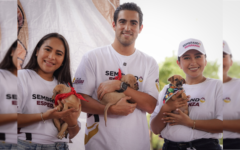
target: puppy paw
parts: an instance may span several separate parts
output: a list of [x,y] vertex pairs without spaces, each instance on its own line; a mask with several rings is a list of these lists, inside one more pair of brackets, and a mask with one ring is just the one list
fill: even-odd
[[64,138],[65,136],[65,132],[63,133],[58,133],[57,138],[60,139]]

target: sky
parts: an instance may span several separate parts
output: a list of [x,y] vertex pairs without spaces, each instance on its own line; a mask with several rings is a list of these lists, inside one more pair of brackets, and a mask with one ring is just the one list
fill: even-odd
[[240,0],[224,0],[223,3],[223,38],[228,44],[232,52],[233,56],[233,61],[240,61],[240,48],[239,44],[240,38]]
[[[143,29],[136,41],[136,48],[155,58],[158,63],[163,62],[166,57],[170,57],[174,54],[177,55],[177,50],[180,42],[189,38],[195,38],[202,41],[207,54],[207,61],[217,61],[222,66],[222,46],[223,34],[226,41],[227,41],[234,55],[240,54],[239,48],[237,46],[237,41],[240,37],[239,20],[240,22],[240,0],[225,0],[224,2],[220,0],[147,0],[120,0],[120,4],[127,2],[135,2],[142,10],[143,14]],[[219,68],[219,76],[222,77],[222,67]]]

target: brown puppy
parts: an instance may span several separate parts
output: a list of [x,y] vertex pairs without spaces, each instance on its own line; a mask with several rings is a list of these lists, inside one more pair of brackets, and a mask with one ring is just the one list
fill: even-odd
[[[183,78],[179,75],[174,75],[167,80],[170,81],[173,87],[170,88],[178,88],[182,89],[182,85],[186,83],[185,79]],[[173,95],[171,100],[175,100],[177,98],[182,98],[186,100],[187,98],[186,94],[184,92],[180,95],[178,96],[180,97],[176,97],[176,95]],[[188,115],[189,115],[188,106],[187,104],[186,106],[179,108],[182,112]],[[174,113],[176,113],[174,114],[178,113],[175,109],[173,112]]]
[[[63,99],[61,100],[63,101],[58,101],[59,106],[54,105],[55,108],[56,106],[58,111],[63,111],[72,108],[76,108],[74,109],[82,111],[81,110],[81,102],[79,98],[75,95],[71,95]],[[68,125],[67,123],[62,121],[61,119],[56,119],[56,117],[53,121],[55,125],[59,132],[57,136],[60,140],[61,139],[67,135],[68,133],[67,129]],[[56,86],[53,91],[53,95],[52,97],[55,101],[56,96],[59,94],[69,93],[71,92],[71,88],[63,84],[60,84]]]
[[[108,126],[106,125],[107,119],[107,112],[110,106],[114,105],[120,100],[127,95],[123,94],[125,93],[112,92],[111,93],[107,93],[105,94],[100,102],[101,104],[106,105],[104,110],[104,114],[105,126]],[[136,76],[134,76],[130,74],[126,74],[128,75],[123,75],[121,79],[121,81],[126,83],[130,87],[136,90],[138,90],[138,86],[137,81],[135,77]]]

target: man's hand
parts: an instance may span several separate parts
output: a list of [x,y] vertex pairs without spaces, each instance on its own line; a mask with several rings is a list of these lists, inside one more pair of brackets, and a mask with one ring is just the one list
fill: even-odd
[[109,113],[111,114],[118,115],[122,115],[126,116],[134,111],[137,105],[136,103],[132,104],[131,102],[131,104],[126,101],[131,99],[132,98],[127,96],[123,98],[119,101],[118,101],[116,105],[112,105],[109,109]]
[[178,108],[182,107],[187,105],[187,101],[189,101],[190,96],[187,96],[187,99],[185,100],[182,98],[177,98],[178,96],[182,94],[182,92],[185,92],[182,90],[180,91],[177,92],[179,93],[176,93],[175,99],[170,98],[170,99],[162,106],[170,112],[177,109]]
[[99,100],[101,100],[106,93],[115,92],[113,91],[120,90],[121,82],[122,81],[116,80],[107,80],[109,81],[102,82],[99,86],[97,92],[98,101]]

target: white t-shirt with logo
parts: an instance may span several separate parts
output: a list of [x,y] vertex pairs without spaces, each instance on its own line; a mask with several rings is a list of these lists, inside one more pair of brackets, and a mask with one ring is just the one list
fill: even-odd
[[[102,82],[113,79],[114,77],[118,75],[118,70],[120,67],[122,74],[133,74],[137,79],[139,87],[139,91],[146,93],[152,96],[157,99],[158,93],[156,85],[158,85],[158,66],[155,60],[147,55],[136,49],[133,54],[129,56],[125,56],[121,55],[115,51],[111,45],[109,45],[104,47],[98,48],[89,52],[84,55],[80,64],[76,72],[73,85],[75,88],[77,93],[83,93],[88,95],[97,101],[97,91],[98,87]],[[136,108],[133,113],[126,116],[112,115],[108,115],[107,123],[107,127],[105,126],[104,115],[94,115],[88,114],[87,122],[87,126],[85,138],[85,144],[86,150],[91,150],[95,149],[102,150],[145,150],[150,148],[150,144],[148,126],[146,116],[146,112],[142,110]]]
[[[18,94],[17,87],[17,76],[16,76],[7,70],[0,69],[0,110],[0,114],[10,114],[17,113],[17,92]],[[4,133],[5,135],[5,142],[17,144],[17,121],[16,121],[2,125],[0,125],[0,133]]]
[[[27,69],[23,69],[18,71],[18,113],[23,114],[34,114],[43,112],[43,113],[47,111],[48,110],[53,108],[54,100],[52,99],[53,91],[53,90],[57,84],[57,79],[56,81],[55,77],[53,81],[47,81],[40,77],[35,71]],[[58,132],[56,127],[54,125],[52,119],[48,119],[48,120],[37,122],[35,123],[22,128],[20,129],[21,134],[18,135],[18,138],[22,140],[26,140],[26,134],[24,133],[31,133],[32,135],[32,142],[42,144],[52,144],[56,142],[69,142],[68,136],[67,138],[59,139],[57,137]]]
[[[188,101],[189,111],[189,117],[193,120],[205,120],[216,119],[223,120],[222,111],[223,106],[222,97],[222,83],[220,80],[212,79],[207,78],[204,82],[198,84],[192,85],[183,84],[183,88],[185,91],[186,95],[190,95],[191,97],[192,98]],[[190,128],[186,126],[181,125],[177,125],[171,126],[168,123],[165,128],[162,130],[161,135],[162,137],[175,142],[186,142],[198,139],[206,138],[206,139],[210,138],[217,139],[221,138],[221,133],[214,133],[214,134],[207,132]],[[166,85],[160,93],[158,99],[158,103],[153,113],[152,113],[150,121],[155,117],[156,117],[160,110],[163,105],[163,99],[166,91],[169,86],[170,85]]]
[[[229,81],[230,82],[223,83],[223,101],[224,105],[223,110],[223,119],[226,120],[239,120],[240,118],[240,91],[239,93],[240,85],[240,79],[236,79],[234,78]],[[224,139],[229,138],[240,138],[240,133],[227,131],[224,130],[223,133],[223,137]]]

